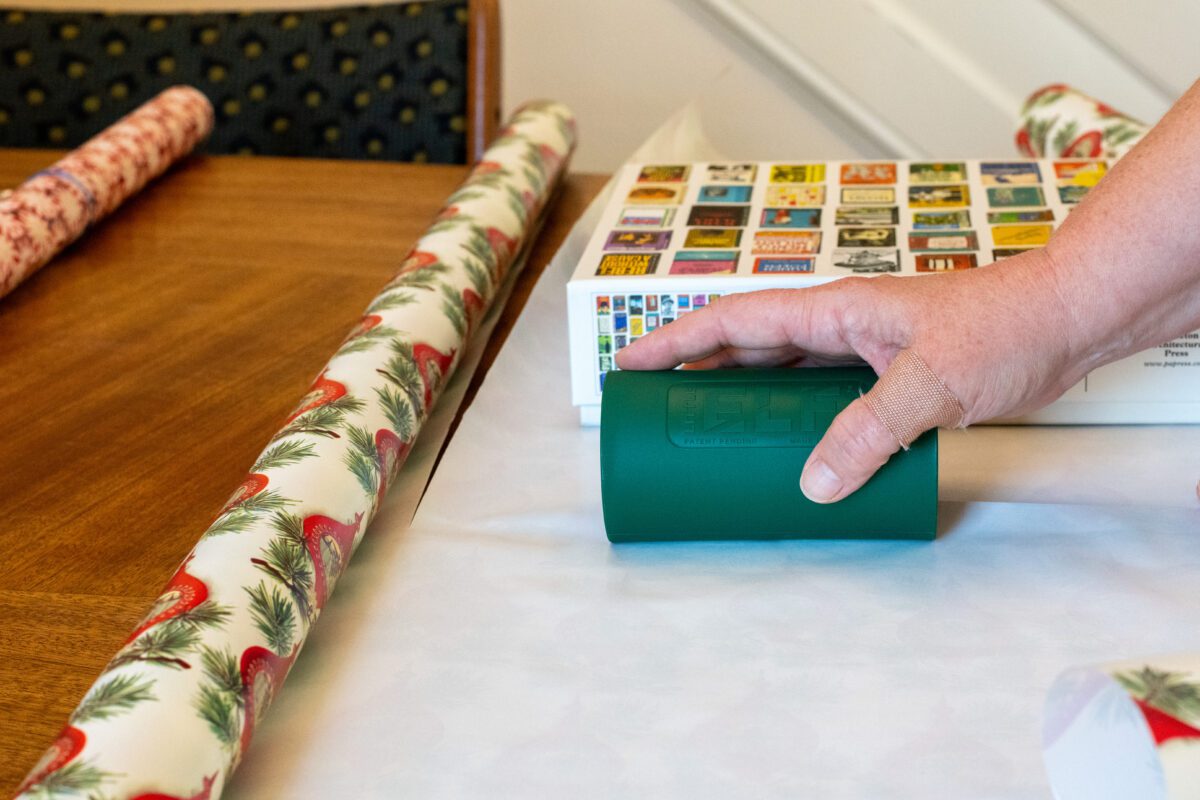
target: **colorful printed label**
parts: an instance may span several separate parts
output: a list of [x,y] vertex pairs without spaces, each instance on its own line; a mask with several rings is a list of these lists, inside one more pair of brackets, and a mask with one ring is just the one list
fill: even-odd
[[896,246],[896,229],[891,227],[852,228],[848,227],[838,229],[838,247],[885,247]]
[[813,273],[815,266],[815,259],[810,257],[798,258],[784,258],[763,257],[754,259],[753,274],[778,274]]
[[950,185],[946,186],[910,186],[908,190],[908,200],[910,208],[941,208],[964,207],[970,205],[970,193],[967,185]]
[[617,226],[623,228],[635,227],[664,228],[669,227],[674,218],[675,209],[667,207],[646,207],[633,207],[623,209],[618,219]]
[[911,252],[921,252],[951,250],[974,250],[978,249],[977,237],[974,231],[948,231],[936,232],[932,231],[924,233],[913,233],[908,235],[908,245]]
[[1038,165],[1034,162],[984,162],[980,164],[981,178],[981,183],[985,186],[1012,185],[1016,184],[1025,185],[1035,185],[1041,183],[1041,174]]
[[757,173],[757,165],[753,163],[731,163],[727,164],[710,164],[707,168],[707,179],[712,182],[735,183],[753,183]]
[[780,184],[798,184],[823,182],[825,178],[825,164],[777,164],[771,166],[769,179],[771,183]]
[[609,234],[604,246],[604,250],[664,250],[668,248],[673,234],[669,231],[614,231]]
[[840,174],[840,182],[845,185],[858,185],[895,184],[897,179],[897,171],[896,164],[892,162],[876,162],[872,163],[849,163],[841,165]]
[[1032,222],[1053,222],[1055,218],[1052,209],[1046,209],[988,212],[987,219],[989,224],[1027,223]]
[[1056,161],[1054,165],[1056,180],[1061,185],[1074,185],[1088,187],[1094,186],[1103,178],[1107,171],[1107,163],[1102,161]]
[[946,183],[960,183],[968,180],[967,175],[966,164],[959,162],[916,162],[909,165],[909,182],[915,184]]
[[913,228],[919,230],[956,230],[970,227],[970,215],[968,210],[958,210],[960,211],[936,212],[913,212]]
[[938,254],[920,254],[915,257],[915,268],[917,272],[942,272],[963,270],[973,268],[977,266],[975,253],[940,253]]
[[596,273],[599,276],[620,276],[649,274],[654,272],[660,257],[660,253],[621,253],[604,255],[601,260]]
[[1058,191],[1061,202],[1068,205],[1079,203],[1086,195],[1090,187],[1083,185],[1066,185],[1058,187]]
[[989,206],[995,208],[1000,207],[1023,206],[1045,206],[1044,194],[1040,186],[1007,186],[1005,187],[989,187],[986,191]]
[[767,188],[765,203],[767,207],[795,207],[818,206],[823,205],[825,200],[825,187],[821,185],[772,185]]
[[1050,239],[1053,229],[1052,225],[1011,225],[1011,226],[992,227],[992,236],[994,244],[998,247],[1033,247],[1045,245]]
[[742,205],[695,205],[691,209],[686,222],[690,226],[709,227],[738,227],[746,225],[749,214],[749,207]]
[[891,273],[900,271],[900,254],[898,250],[886,249],[836,249],[833,253],[833,265],[847,270],[854,273]]
[[738,256],[738,251],[727,251],[681,250],[676,254],[671,266],[670,275],[731,274],[736,272]]
[[746,185],[707,185],[700,188],[698,201],[704,203],[750,203],[753,187]]
[[639,185],[634,187],[625,200],[631,204],[668,205],[677,205],[681,203],[683,198],[683,187],[678,185],[662,184],[654,185]]
[[835,211],[835,225],[869,226],[892,225],[898,224],[898,209],[894,206],[840,206]]
[[840,196],[841,203],[848,205],[890,205],[896,202],[895,188],[852,187],[842,189]]
[[690,165],[647,165],[642,167],[637,178],[638,183],[655,183],[686,182],[690,173]]
[[767,208],[762,211],[758,227],[767,228],[819,228],[821,224],[821,209],[803,208]]
[[821,235],[819,231],[760,231],[755,233],[752,253],[765,255],[778,254],[797,254],[801,255],[817,253],[820,247]]
[[739,246],[742,233],[742,228],[693,228],[688,230],[683,247],[694,248],[735,248]]

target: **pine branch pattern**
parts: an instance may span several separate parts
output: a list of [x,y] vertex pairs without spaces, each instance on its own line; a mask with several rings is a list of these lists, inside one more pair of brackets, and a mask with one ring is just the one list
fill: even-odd
[[464,267],[475,291],[482,297],[486,298],[490,297],[493,287],[491,276],[485,266],[479,261],[472,259],[466,259],[464,262]]
[[367,308],[367,314],[375,314],[384,311],[390,311],[410,305],[416,302],[416,298],[409,292],[383,292]]
[[[342,458],[366,494],[373,495],[378,491],[379,481],[379,454],[371,433],[364,427],[351,427],[346,431],[351,447]],[[277,652],[284,651],[288,648],[274,648]]]
[[263,514],[281,510],[295,502],[285,498],[276,491],[266,490],[243,501],[218,517],[205,533],[205,537],[212,537],[232,533],[243,533]]
[[499,281],[499,261],[487,238],[486,233],[476,225],[472,224],[469,231],[469,235],[463,246],[467,253],[484,264],[494,283]]
[[1184,673],[1159,670],[1146,665],[1141,670],[1115,673],[1114,677],[1130,694],[1147,704],[1177,718],[1200,719],[1200,684],[1189,680],[1189,676]]
[[200,718],[205,721],[220,743],[227,749],[235,749],[240,737],[243,708],[242,683],[236,657],[228,648],[221,650],[205,645],[201,651],[201,662],[204,678],[193,704]]
[[272,439],[272,443],[291,436],[304,434],[320,436],[328,438],[340,438],[338,431],[345,423],[345,417],[350,414],[356,414],[362,411],[366,404],[361,400],[347,395],[327,404],[318,406],[302,414],[279,431]]
[[262,551],[264,557],[250,559],[254,565],[280,583],[288,591],[301,615],[310,622],[315,616],[314,597],[314,577],[311,561],[305,548],[303,521],[298,515],[281,512],[274,515],[271,523],[279,535],[272,539]]
[[415,428],[415,418],[411,399],[408,395],[390,387],[384,386],[376,389],[376,393],[385,416],[388,420],[392,431],[403,441],[411,441]]
[[46,775],[36,784],[25,792],[28,797],[47,800],[80,795],[84,792],[97,789],[108,779],[115,776],[110,773],[103,771],[87,761],[77,761],[68,764]]
[[439,279],[447,273],[449,267],[441,263],[433,263],[416,270],[398,275],[385,286],[385,292],[398,288],[405,288],[417,290],[431,290],[437,284]]
[[293,601],[280,592],[279,587],[272,587],[269,592],[264,582],[260,581],[256,586],[245,588],[250,598],[250,610],[257,629],[265,636],[272,650],[279,652],[289,652],[296,637],[297,620]]
[[86,696],[70,717],[71,724],[76,725],[97,720],[104,720],[133,708],[137,703],[155,699],[152,689],[152,681],[141,676],[124,674],[115,677],[94,687]]
[[509,208],[514,214],[520,223],[523,224],[527,221],[528,212],[526,208],[520,191],[510,185],[505,185],[506,198],[506,202]]
[[468,328],[468,322],[466,310],[462,297],[452,287],[443,285],[441,291],[443,297],[442,306],[443,313],[453,326],[459,336],[465,336]]
[[388,326],[379,326],[343,344],[335,354],[339,356],[369,351],[379,344],[388,340],[397,334],[396,330]]
[[312,443],[300,441],[290,441],[281,443],[269,448],[262,454],[251,468],[251,472],[257,473],[280,468],[290,466],[315,455]]
[[120,650],[108,664],[106,671],[132,662],[144,662],[176,669],[190,669],[192,665],[183,657],[197,646],[200,640],[200,632],[197,627],[177,619],[172,619],[147,630],[139,637]]
[[424,383],[422,379],[413,354],[412,345],[405,340],[397,338],[392,341],[391,346],[393,354],[388,360],[383,368],[376,370],[398,388],[407,398],[415,417],[421,419],[424,413]]

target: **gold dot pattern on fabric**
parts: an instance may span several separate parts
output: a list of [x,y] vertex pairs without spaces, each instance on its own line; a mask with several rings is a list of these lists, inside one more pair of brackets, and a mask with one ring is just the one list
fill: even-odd
[[208,95],[221,120],[206,146],[207,151],[463,163],[466,150],[467,0],[432,0],[379,6],[226,13],[102,13],[0,10],[0,146],[76,146],[166,87],[179,83],[191,84]]

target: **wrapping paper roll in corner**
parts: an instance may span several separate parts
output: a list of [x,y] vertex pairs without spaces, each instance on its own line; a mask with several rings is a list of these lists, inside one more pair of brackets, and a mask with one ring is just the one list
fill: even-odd
[[211,133],[214,117],[212,106],[202,93],[188,85],[168,88],[61,159],[0,198],[0,298],[7,294],[80,236],[92,224],[108,214],[190,152]]
[[1039,89],[1029,96],[1020,112],[1016,143],[1018,150],[1027,157],[1084,158],[1119,158],[1145,136],[1151,127],[1067,85],[1053,84]]
[[249,746],[257,725],[298,656],[307,635],[395,477],[472,332],[530,238],[575,146],[575,123],[568,108],[541,101],[520,108],[411,251],[390,283],[375,297],[161,593],[159,598],[71,715],[65,728],[19,790],[21,799],[92,796],[128,800],[218,797]]
[[1048,696],[1043,731],[1044,758],[1055,800],[1200,800],[1200,655],[1195,654],[1072,669],[1057,678]]

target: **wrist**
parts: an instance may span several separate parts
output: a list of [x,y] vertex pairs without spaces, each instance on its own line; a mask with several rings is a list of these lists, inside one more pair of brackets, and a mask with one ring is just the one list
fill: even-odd
[[1090,268],[1091,259],[1085,248],[1057,245],[1053,238],[1047,246],[1037,251],[1031,267],[1041,270],[1048,293],[1053,299],[1056,314],[1061,321],[1066,348],[1065,362],[1070,374],[1063,377],[1069,388],[1093,370],[1132,352],[1131,326],[1125,317],[1129,310],[1098,285],[1098,275]]

